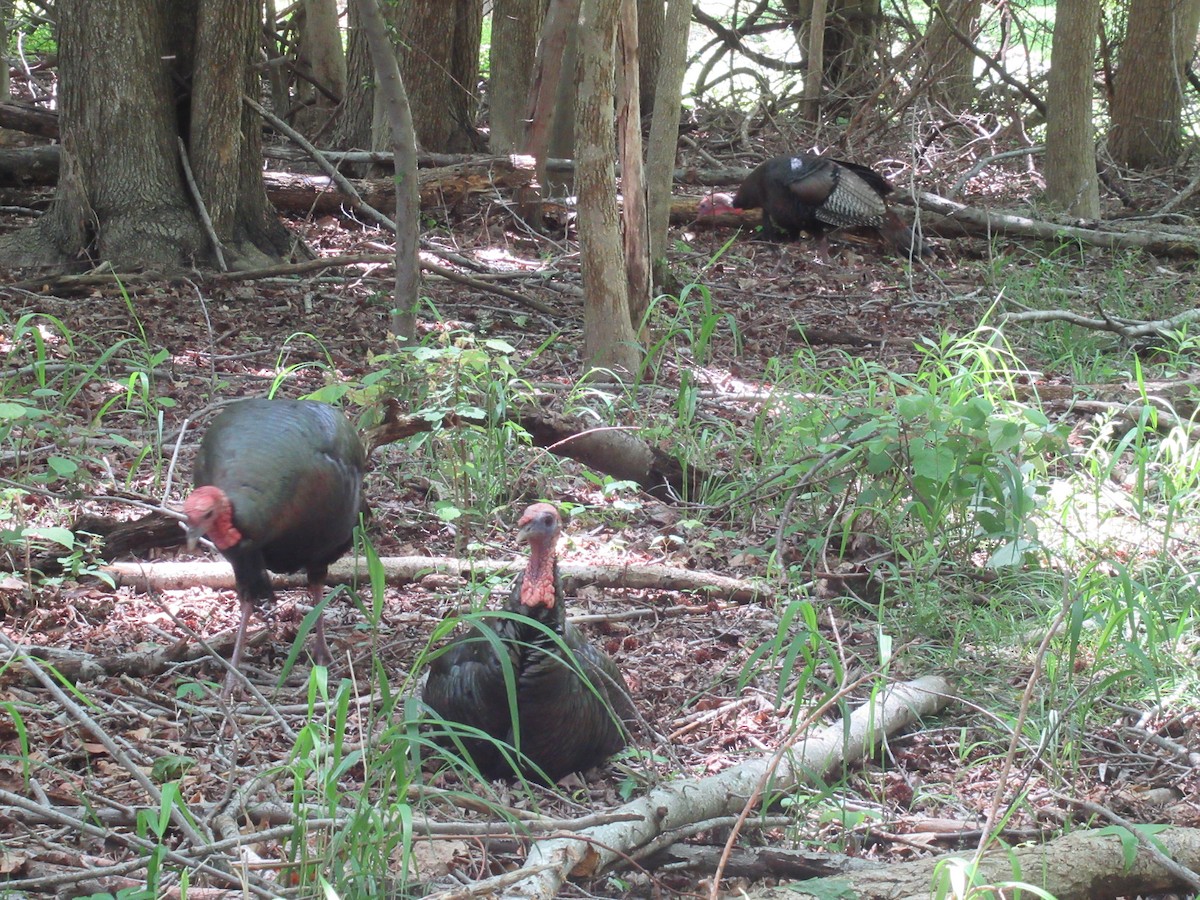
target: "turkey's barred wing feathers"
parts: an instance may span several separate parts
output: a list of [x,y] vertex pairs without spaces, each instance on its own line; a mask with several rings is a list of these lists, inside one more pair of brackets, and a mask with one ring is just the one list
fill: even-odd
[[885,202],[877,190],[850,169],[837,169],[836,185],[825,201],[817,210],[817,216],[823,222],[834,227],[855,226],[868,226],[877,227],[882,221],[887,209]]
[[845,169],[850,170],[861,178],[880,196],[886,196],[894,191],[894,186],[881,174],[872,168],[861,164],[843,160],[829,160]]

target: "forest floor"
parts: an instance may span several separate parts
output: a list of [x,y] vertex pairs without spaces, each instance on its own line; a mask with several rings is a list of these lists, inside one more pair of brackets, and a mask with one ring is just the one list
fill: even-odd
[[[54,453],[87,461],[97,491],[161,497],[174,439],[187,416],[199,421],[182,439],[167,502],[180,502],[208,404],[272,389],[292,397],[374,371],[385,342],[389,269],[238,284],[162,282],[57,293],[0,288],[0,350],[16,363],[24,359],[12,325],[35,312],[49,358],[95,371],[75,385],[49,384],[63,393],[61,444],[26,448],[9,463],[35,473]],[[1036,642],[1004,648],[965,640],[952,657],[927,651],[945,634],[894,631],[891,651],[879,646],[880,632],[896,625],[868,600],[813,590],[819,627],[852,673],[873,672],[890,653],[889,680],[925,675],[930,667],[973,685],[969,697],[844,772],[835,789],[795,799],[789,823],[747,827],[739,845],[832,848],[883,863],[975,846],[1005,776],[1013,809],[998,834],[1009,843],[1038,839],[1094,819],[1074,802],[1091,799],[1134,821],[1200,826],[1200,768],[1179,759],[1179,747],[1200,747],[1200,711],[1195,703],[1093,714],[1094,731],[1074,735],[1073,772],[1046,771],[1033,750],[1018,772],[1005,775],[1006,744],[980,709],[989,689],[1006,716],[1028,680]],[[752,397],[792,366],[867,360],[899,374],[916,370],[922,342],[969,331],[993,314],[1003,273],[1026,267],[1035,280],[1053,249],[977,239],[936,240],[938,259],[908,268],[872,235],[834,235],[830,262],[819,261],[811,243],[765,244],[715,228],[673,228],[675,270],[707,286],[721,323],[712,336],[710,357],[691,374],[707,391],[702,414],[749,428],[760,406]],[[782,603],[707,601],[669,590],[582,590],[572,601],[573,614],[631,614],[587,625],[590,634],[618,660],[649,728],[636,743],[652,756],[623,757],[555,791],[467,783],[443,774],[429,783],[485,795],[498,804],[564,817],[610,808],[659,780],[710,774],[778,747],[804,710],[762,671],[741,677],[756,650],[778,639]],[[569,509],[562,560],[630,566],[653,563],[746,578],[765,578],[776,515],[689,527],[708,512],[605,490],[579,464],[515,449],[495,498],[449,523],[434,510],[456,488],[432,481],[428,455],[463,452],[452,430],[432,438],[382,447],[374,456],[365,491],[373,513],[366,533],[377,554],[518,559],[511,527],[524,504],[545,497]],[[221,672],[203,659],[149,675],[115,669],[80,687],[95,720],[146,774],[183,757],[191,761],[177,781],[189,809],[215,811],[247,775],[290,765],[310,714],[305,660],[276,688],[305,594],[292,590],[250,650],[247,670],[278,707],[272,714],[251,702],[231,711],[180,686]],[[10,663],[0,676],[0,817],[0,881],[47,876],[46,892],[116,892],[145,880],[108,870],[135,852],[113,840],[61,826],[47,834],[45,818],[10,801],[17,794],[76,815],[84,805],[105,829],[133,831],[147,798],[124,764],[65,714],[47,691]],[[15,575],[0,579],[0,632],[21,646],[70,650],[101,661],[191,640],[183,625],[208,639],[234,629],[238,614],[234,594],[200,585],[150,592],[79,577],[30,582],[16,558]],[[423,288],[441,322],[422,316],[422,330],[507,340],[524,378],[548,398],[569,393],[580,372],[582,306],[577,293],[518,286],[556,306],[555,318],[430,277]],[[326,615],[336,658],[330,678],[370,683],[372,660],[411,692],[432,628],[479,596],[474,586],[444,578],[387,588],[375,630],[345,598],[332,601]],[[424,233],[435,244],[512,268],[554,272],[560,284],[580,284],[572,237],[538,238],[513,228],[502,204],[478,200]],[[440,887],[490,876],[521,863],[527,843],[465,837],[432,843],[419,853],[420,881]],[[709,870],[658,870],[647,860],[633,869],[567,888],[579,897],[706,893]],[[63,483],[48,479],[53,495],[25,494],[8,525],[69,526],[80,514],[113,515],[115,505],[71,498]],[[383,237],[344,220],[290,223],[320,255],[378,251]],[[1197,295],[1193,267],[1146,259],[1124,274],[1142,290],[1180,301]],[[1077,251],[1069,271],[1084,313],[1114,276],[1110,254]],[[665,366],[646,415],[674,404],[679,371]],[[143,353],[149,385],[101,354],[125,341],[119,360]],[[350,705],[346,734],[365,740],[373,727],[365,702]],[[283,866],[282,840],[272,832],[255,849],[265,868]],[[360,766],[348,765],[337,780],[338,797],[366,791]],[[282,781],[266,785],[255,801],[288,807],[292,788]],[[1049,383],[1070,374],[1032,352],[1024,363]],[[719,847],[730,831],[719,822],[688,840]],[[493,820],[490,811],[430,810],[438,818]],[[116,398],[102,433],[73,434],[74,425],[88,426]],[[53,878],[92,867],[104,876],[56,884]],[[844,677],[822,666],[825,690]],[[749,882],[733,877],[722,886],[732,894]],[[265,815],[246,828],[280,824]],[[151,556],[187,558],[175,549]]]

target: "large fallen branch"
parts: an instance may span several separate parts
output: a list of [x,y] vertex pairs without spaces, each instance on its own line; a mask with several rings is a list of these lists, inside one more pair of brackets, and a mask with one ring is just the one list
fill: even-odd
[[[814,732],[781,758],[767,757],[753,759],[707,778],[678,780],[655,789],[643,797],[610,811],[615,814],[637,814],[637,820],[617,822],[588,829],[578,834],[535,843],[521,871],[528,876],[499,895],[514,898],[553,898],[569,875],[592,876],[653,841],[659,834],[684,828],[691,823],[740,813],[748,802],[760,795],[763,782],[769,778],[771,793],[776,796],[802,784],[821,785],[830,774],[859,759],[885,737],[943,708],[949,702],[951,686],[944,678],[929,676],[889,688],[853,712],[848,725],[840,722]],[[465,889],[473,894],[490,890],[485,881]]]
[[[1030,884],[1061,900],[1089,900],[1190,890],[1181,878],[1170,873],[1143,848],[1137,847],[1129,831],[1111,827],[1068,834],[1040,846],[997,849],[985,854],[971,884],[995,886],[996,890],[979,896],[1012,896],[1016,891],[1000,889],[1005,885]],[[828,878],[816,879],[748,893],[753,900],[801,900],[812,897],[853,897],[859,900],[891,900],[951,895],[951,873],[964,871],[974,856],[970,853],[956,853]],[[1159,843],[1171,860],[1193,869],[1200,868],[1200,829],[1186,828],[1147,829],[1152,840]]]
[[[712,597],[737,602],[750,602],[770,596],[772,590],[761,583],[670,566],[649,564],[598,565],[560,562],[559,569],[567,589],[573,591],[581,585],[594,585],[602,588],[647,589],[702,592]],[[203,585],[216,589],[234,589],[233,569],[225,562],[119,562],[103,567],[100,571],[112,577],[118,586],[125,585],[145,590],[171,590]],[[525,561],[462,560],[446,557],[384,557],[380,559],[388,585],[418,583],[431,575],[451,576],[469,580],[514,576],[524,567]],[[365,559],[343,559],[331,566],[327,580],[328,584],[349,584],[365,579],[367,569]],[[302,588],[307,582],[303,572],[298,574],[273,576],[272,583],[279,588]]]
[[951,223],[957,225],[966,233],[981,235],[1001,234],[1022,236],[1059,242],[1077,241],[1084,244],[1112,249],[1136,249],[1160,255],[1192,258],[1200,255],[1200,230],[1159,227],[1153,230],[1117,229],[1112,223],[1098,222],[1092,227],[1062,224],[1033,219],[1011,213],[998,212],[965,205],[929,192],[917,192],[916,201],[919,208],[945,217],[945,221],[930,223],[937,234],[948,234]]

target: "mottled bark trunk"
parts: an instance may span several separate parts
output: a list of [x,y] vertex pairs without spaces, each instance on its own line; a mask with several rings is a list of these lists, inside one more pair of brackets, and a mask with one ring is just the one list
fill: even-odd
[[418,254],[419,236],[419,210],[416,141],[409,100],[383,17],[376,0],[355,0],[364,37],[367,42],[376,74],[378,104],[383,108],[395,164],[396,232],[396,267],[393,311],[390,316],[392,333],[410,343],[415,336],[416,312],[419,298],[420,270]]
[[[7,48],[9,37],[9,24],[13,11],[13,0],[0,0],[0,47]],[[10,80],[9,69],[7,65],[0,65],[0,100],[7,103],[10,99]]]
[[293,123],[294,127],[311,137],[328,129],[330,117],[338,102],[345,96],[347,77],[347,62],[343,44],[336,0],[303,0],[297,65],[330,93],[317,89],[312,82],[301,78],[296,78],[295,99],[304,106],[298,111]]
[[10,263],[61,265],[86,260],[165,268],[209,265],[215,259],[211,241],[200,226],[196,203],[181,174],[179,143],[182,139],[196,175],[197,187],[231,267],[256,264],[287,246],[287,233],[274,218],[262,184],[259,123],[244,112],[239,98],[257,85],[250,64],[259,33],[256,6],[227,0],[200,3],[195,0],[64,0],[58,4],[61,96],[62,167],[58,191],[50,212],[31,229],[0,238],[0,259]]
[[578,51],[577,78],[579,86],[576,109],[577,120],[575,149],[579,239],[585,301],[584,324],[585,355],[589,369],[609,369],[624,379],[635,371],[640,360],[630,319],[627,288],[616,200],[614,113],[614,48],[620,0],[583,0],[577,33]]
[[639,64],[640,68],[639,103],[644,115],[654,109],[654,102],[664,50],[665,30],[665,0],[637,0],[637,11],[639,42]]
[[[854,95],[863,93],[875,86],[864,81],[864,73],[871,78],[876,68],[873,64],[882,12],[880,0],[828,0],[825,12],[825,23],[822,43],[824,59],[824,81],[831,89],[843,95]],[[809,31],[812,20],[813,0],[782,0],[783,7],[803,27],[797,28],[797,39],[805,48],[810,44]]]
[[1046,167],[1047,199],[1071,215],[1092,220],[1099,217],[1098,181],[1095,162],[1095,143],[1093,123],[1093,73],[1100,0],[1059,0],[1056,11],[1048,89]]
[[1116,73],[1108,147],[1117,163],[1137,168],[1171,165],[1179,153],[1182,135],[1181,115],[1186,67],[1192,57],[1200,16],[1200,0],[1132,0],[1126,37]]
[[0,258],[17,263],[52,265],[89,256],[118,264],[181,265],[206,255],[203,237],[188,203],[178,163],[176,107],[172,90],[167,25],[154,0],[129,0],[101,3],[90,0],[63,0],[59,4],[60,109],[63,152],[58,192],[49,213],[33,228],[0,239]]
[[478,141],[474,126],[474,115],[477,104],[478,59],[481,33],[482,0],[404,0],[397,9],[397,32],[402,46],[400,58],[402,76],[409,96],[418,141],[422,148],[435,152],[465,152],[475,149]]
[[685,72],[687,37],[691,14],[690,0],[668,0],[666,38],[664,42],[647,154],[648,226],[652,262],[655,267],[655,284],[660,287],[666,284],[665,258],[669,224],[671,192],[678,144],[680,103]]
[[619,90],[616,107],[621,168],[622,232],[630,320],[635,329],[639,328],[650,301],[650,259],[639,96],[639,38],[636,0],[621,0],[618,31],[617,82]]
[[525,120],[532,82],[538,37],[544,20],[545,4],[540,0],[495,0],[492,17],[492,39],[490,56],[489,113],[491,152],[499,154],[512,152],[522,147],[525,133]]
[[974,78],[975,54],[956,37],[951,28],[971,38],[975,35],[983,0],[938,0],[933,5],[933,16],[926,35],[926,57],[931,94],[946,104],[954,112],[968,108],[975,97]]
[[347,82],[345,95],[337,110],[332,131],[331,146],[342,150],[371,148],[372,123],[375,98],[375,76],[367,42],[359,26],[356,5],[351,3],[348,8],[347,69]]

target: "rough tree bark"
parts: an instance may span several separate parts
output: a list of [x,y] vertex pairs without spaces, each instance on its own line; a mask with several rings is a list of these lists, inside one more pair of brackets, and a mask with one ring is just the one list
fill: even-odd
[[[311,77],[339,99],[345,97],[347,78],[347,63],[342,40],[336,0],[304,0],[297,62]],[[296,99],[305,104],[295,122],[297,129],[311,136],[318,129],[325,127],[336,102],[308,81],[299,78],[296,87]]]
[[655,95],[659,81],[659,73],[668,37],[675,38],[666,31],[665,0],[637,0],[637,17],[639,40],[639,105],[644,115],[654,109]]
[[621,164],[621,189],[623,200],[621,207],[623,245],[628,293],[629,316],[636,332],[639,328],[650,301],[651,281],[645,174],[643,160],[639,82],[639,38],[636,0],[621,0],[618,29],[618,77],[619,95],[617,105],[618,141]]
[[[572,176],[549,172],[546,159],[553,156],[562,158],[573,156],[575,104],[576,42],[580,11],[580,0],[549,0],[542,26],[526,118],[525,152],[536,157],[537,181],[541,196],[545,196],[554,184],[569,188]],[[529,216],[534,211],[527,208],[523,213],[535,223],[537,218]]]
[[652,263],[655,268],[655,285],[666,285],[666,248],[671,208],[671,189],[678,142],[679,111],[685,67],[686,49],[691,12],[691,0],[668,0],[666,38],[663,43],[647,155],[648,227]]
[[[9,24],[13,10],[13,0],[0,0],[0,47],[8,48]],[[10,101],[10,73],[7,65],[0,65],[0,101],[5,102]]]
[[490,150],[495,154],[510,153],[522,147],[525,134],[525,120],[537,51],[537,40],[546,14],[543,0],[495,0],[492,17],[492,38],[490,58],[489,98]]
[[578,50],[575,152],[579,242],[585,299],[584,324],[585,364],[588,370],[609,370],[622,379],[636,371],[640,358],[630,318],[628,293],[617,210],[613,116],[614,106],[614,47],[621,0],[583,0],[577,31]]
[[[871,89],[876,69],[873,63],[882,11],[880,0],[828,0],[824,17],[823,42],[825,64],[823,68],[824,82],[834,92],[842,96],[855,96]],[[796,29],[801,46],[807,46],[809,42],[805,36],[813,20],[814,0],[782,0],[783,7],[803,28]]]
[[215,256],[181,171],[178,141],[184,141],[195,175],[198,193],[212,217],[216,236],[232,269],[260,265],[286,254],[292,241],[269,205],[261,179],[262,156],[259,121],[240,103],[243,94],[256,93],[257,78],[251,66],[258,44],[257,6],[231,0],[197,3],[186,0],[63,0],[58,5],[63,157],[58,190],[51,210],[32,228],[0,237],[0,261],[10,265],[65,266],[87,260],[166,268],[210,265]]
[[1191,59],[1200,19],[1200,0],[1131,0],[1127,31],[1115,80],[1108,145],[1114,161],[1135,168],[1172,165],[1181,147],[1181,115],[1186,68]]
[[1099,219],[1099,197],[1094,145],[1092,80],[1099,11],[1099,0],[1059,0],[1056,12],[1048,90],[1049,101],[1047,122],[1046,169],[1047,199],[1070,215],[1088,219]]
[[953,113],[968,108],[975,96],[974,79],[975,53],[955,37],[949,26],[966,35],[975,35],[983,0],[939,0],[934,6],[934,14],[925,37],[925,55],[931,94],[946,104]]
[[347,82],[346,91],[336,112],[330,143],[331,148],[346,150],[355,149],[380,149],[372,146],[372,123],[374,115],[375,91],[374,70],[365,36],[359,23],[359,17],[356,4],[350,3],[347,10],[348,33],[347,42]]
[[403,0],[398,5],[395,23],[401,44],[401,72],[409,95],[418,142],[423,149],[438,152],[466,152],[480,148],[474,122],[477,99],[478,64],[482,17],[482,0]]
[[396,222],[394,305],[390,318],[392,333],[407,342],[414,338],[420,282],[419,237],[419,201],[417,179],[416,141],[413,120],[405,87],[386,29],[386,23],[376,0],[353,0],[358,10],[360,26],[368,43],[376,72],[378,100],[384,109],[395,167]]

